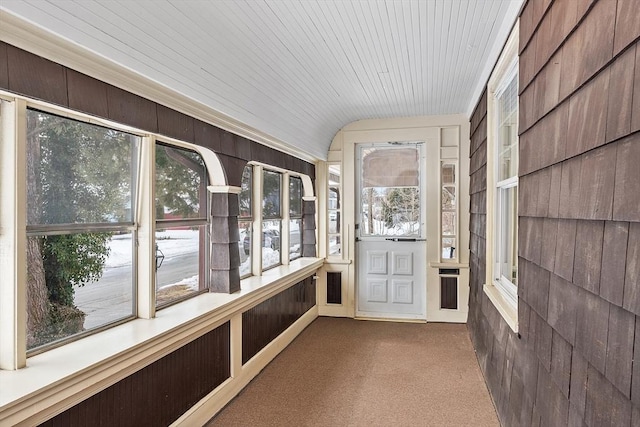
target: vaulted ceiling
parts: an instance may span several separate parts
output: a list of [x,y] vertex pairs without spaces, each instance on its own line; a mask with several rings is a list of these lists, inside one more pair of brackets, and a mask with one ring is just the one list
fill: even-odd
[[325,158],[333,136],[342,126],[359,119],[451,114],[470,114],[521,6],[521,0],[168,0],[0,0],[0,36],[15,44],[21,43],[2,31],[2,19],[19,18],[60,38],[60,43],[71,43],[180,94],[206,109],[211,109],[261,132],[295,152],[303,153],[309,158]]

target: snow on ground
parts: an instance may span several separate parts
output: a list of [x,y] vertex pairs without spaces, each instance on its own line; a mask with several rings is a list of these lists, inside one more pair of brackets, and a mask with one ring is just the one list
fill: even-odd
[[[177,255],[189,253],[198,252],[199,248],[199,230],[168,230],[156,233],[156,244],[167,260]],[[114,235],[109,243],[110,253],[105,265],[106,268],[113,268],[131,265],[132,261],[132,234]]]
[[262,262],[264,269],[275,265],[280,264],[280,250],[273,250],[272,248],[264,247],[262,249]]
[[191,276],[193,277],[183,279],[178,282],[165,285],[160,287],[159,290],[165,289],[174,286],[182,285],[186,285],[190,291],[195,291],[199,290],[199,276],[197,275]]

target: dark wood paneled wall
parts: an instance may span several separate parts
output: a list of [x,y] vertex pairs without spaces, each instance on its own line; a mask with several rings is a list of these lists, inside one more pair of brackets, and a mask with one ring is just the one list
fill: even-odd
[[234,134],[146,99],[5,43],[0,42],[0,89],[6,90],[135,127],[142,130],[157,133],[209,148],[218,154],[223,164],[229,185],[240,186],[243,167],[247,161],[256,161],[306,174],[315,180],[315,168],[313,164]]
[[243,365],[290,326],[316,304],[316,296],[315,281],[312,275],[302,281],[275,296],[274,296],[243,313],[242,318],[242,334],[243,340],[242,359]]
[[440,277],[440,308],[445,309],[458,309],[458,277]]
[[329,304],[342,304],[342,272],[327,272],[326,287],[326,302]]
[[471,285],[469,328],[474,346],[503,426],[558,425],[587,426],[621,426],[640,425],[640,296],[640,29],[640,5],[637,0],[529,0],[522,11],[520,29],[520,88],[519,301],[518,305],[519,335],[513,334],[482,290],[486,268],[486,94],[482,97],[471,119]]
[[127,426],[138,427],[146,426],[153,427],[169,425],[210,392],[230,377],[230,326],[228,322],[195,340],[88,399],[42,424],[45,427]]

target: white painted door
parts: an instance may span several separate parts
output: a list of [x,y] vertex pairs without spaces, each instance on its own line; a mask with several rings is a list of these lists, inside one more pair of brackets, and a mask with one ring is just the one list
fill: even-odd
[[419,142],[394,142],[392,143],[360,144],[356,145],[357,167],[357,231],[356,255],[357,269],[357,301],[356,314],[360,317],[395,319],[426,319],[426,236],[424,199],[425,181],[422,169],[424,162],[424,144]]

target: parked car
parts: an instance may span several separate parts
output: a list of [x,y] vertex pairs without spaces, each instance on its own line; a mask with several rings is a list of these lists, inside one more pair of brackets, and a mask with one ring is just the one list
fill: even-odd
[[[271,248],[275,250],[279,250],[280,246],[280,239],[279,230],[268,229],[263,231],[262,246],[264,247]],[[251,242],[249,233],[243,240],[243,248],[246,255],[250,254]]]

